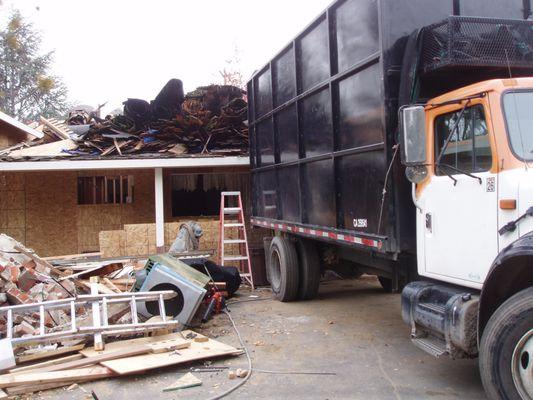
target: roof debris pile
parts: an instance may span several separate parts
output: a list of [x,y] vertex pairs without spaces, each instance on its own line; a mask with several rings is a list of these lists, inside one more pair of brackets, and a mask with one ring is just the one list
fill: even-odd
[[28,143],[0,152],[2,159],[17,159],[31,157],[61,157],[76,156],[81,157],[151,155],[170,157],[187,154],[232,155],[243,155],[248,153],[247,103],[244,98],[245,92],[236,87],[213,85],[201,87],[184,96],[182,81],[173,78],[163,88],[156,98],[150,102],[138,99],[129,99],[124,102],[124,111],[122,115],[110,115],[103,119],[98,117],[98,112],[89,112],[85,110],[73,110],[65,123],[55,120],[41,119],[42,125],[36,128],[46,134],[44,139]]

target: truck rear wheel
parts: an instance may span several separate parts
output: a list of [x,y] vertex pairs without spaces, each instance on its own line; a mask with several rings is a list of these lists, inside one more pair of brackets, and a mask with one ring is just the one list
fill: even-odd
[[299,284],[298,297],[303,300],[309,300],[315,298],[318,293],[320,278],[320,263],[317,248],[314,242],[306,239],[298,239],[297,245],[297,249],[299,260]]
[[288,239],[280,237],[275,237],[271,242],[268,260],[268,265],[271,287],[275,298],[280,301],[287,302],[295,300],[298,294],[299,274],[298,259],[294,243]]
[[486,327],[481,340],[479,367],[484,388],[489,398],[495,400],[533,399],[533,288],[528,288],[511,297],[499,307],[490,319]]

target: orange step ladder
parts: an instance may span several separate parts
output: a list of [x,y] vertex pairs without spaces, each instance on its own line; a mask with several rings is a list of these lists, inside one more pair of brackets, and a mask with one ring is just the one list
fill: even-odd
[[[249,250],[241,196],[241,192],[221,192],[219,231],[219,262],[221,266],[227,266],[231,263],[238,263],[238,267],[241,277],[251,285],[252,289],[254,289]],[[226,245],[238,245],[239,250],[239,254],[226,254]]]

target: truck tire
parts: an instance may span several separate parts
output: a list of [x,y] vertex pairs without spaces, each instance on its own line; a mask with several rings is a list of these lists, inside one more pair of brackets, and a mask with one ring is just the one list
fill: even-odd
[[531,377],[533,366],[533,288],[528,288],[516,294],[503,303],[490,318],[481,338],[479,366],[483,385],[489,398],[493,400],[509,400],[533,398],[533,383]]
[[315,298],[318,293],[320,278],[320,262],[316,244],[312,241],[304,239],[298,239],[297,244],[297,250],[299,261],[299,281],[298,298],[302,300],[309,300]]
[[275,298],[280,301],[287,302],[295,300],[298,296],[299,274],[298,259],[294,243],[290,239],[279,237],[275,237],[271,242],[268,260],[268,265],[271,287]]

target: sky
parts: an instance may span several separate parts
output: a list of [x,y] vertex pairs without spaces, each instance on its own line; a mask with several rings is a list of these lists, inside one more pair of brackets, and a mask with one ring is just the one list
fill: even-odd
[[32,22],[43,38],[42,51],[55,51],[52,73],[62,77],[69,90],[69,100],[75,104],[87,104],[93,106],[107,102],[104,113],[119,107],[127,98],[153,99],[168,80],[174,78],[182,79],[186,92],[201,86],[222,81],[218,72],[228,66],[227,61],[240,59],[240,70],[246,80],[287,44],[330,4],[331,0],[154,0],[147,1],[133,0],[0,0],[0,22],[3,26],[11,10],[19,9],[24,17]]

